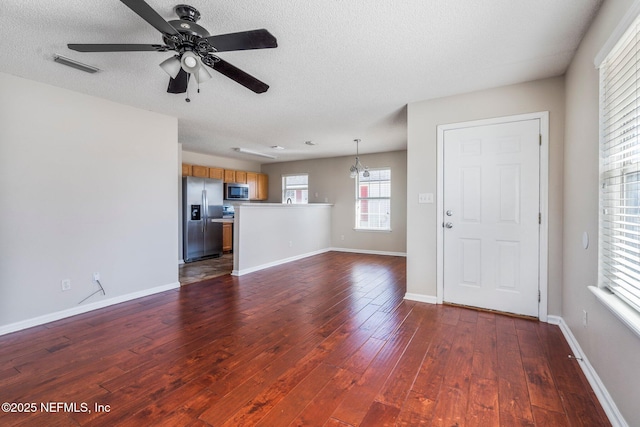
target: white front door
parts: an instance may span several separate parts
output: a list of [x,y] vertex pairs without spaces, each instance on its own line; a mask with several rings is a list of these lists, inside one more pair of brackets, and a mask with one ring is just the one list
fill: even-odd
[[525,120],[445,130],[443,142],[444,157],[443,218],[444,235],[443,262],[444,288],[443,300],[447,302],[539,317],[539,268],[540,158],[540,119]]

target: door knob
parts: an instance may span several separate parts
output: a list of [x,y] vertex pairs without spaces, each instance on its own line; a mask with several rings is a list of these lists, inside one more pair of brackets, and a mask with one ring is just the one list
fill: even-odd
[[452,216],[453,214],[454,213],[450,210],[447,210],[446,213],[447,216]]
[[449,229],[453,228],[453,224],[451,222],[447,222],[445,225],[445,227]]

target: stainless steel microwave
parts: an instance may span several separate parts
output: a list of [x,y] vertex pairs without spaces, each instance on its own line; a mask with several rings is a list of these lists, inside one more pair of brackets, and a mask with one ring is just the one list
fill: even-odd
[[235,183],[226,183],[224,186],[224,200],[238,200],[240,201],[245,200],[249,200],[249,185],[245,184]]

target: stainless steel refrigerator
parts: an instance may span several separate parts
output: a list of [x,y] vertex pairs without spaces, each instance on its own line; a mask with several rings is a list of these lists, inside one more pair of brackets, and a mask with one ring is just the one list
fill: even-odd
[[185,262],[190,262],[205,258],[222,255],[222,223],[211,221],[218,218],[222,218],[223,212],[223,180],[192,177],[183,177],[182,189],[183,201],[183,257]]

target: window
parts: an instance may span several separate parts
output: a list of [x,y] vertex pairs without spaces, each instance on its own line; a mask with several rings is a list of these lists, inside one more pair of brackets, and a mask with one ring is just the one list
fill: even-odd
[[363,230],[373,230],[390,231],[390,202],[391,172],[389,168],[369,170],[369,177],[364,177],[361,171],[356,178],[355,228]]
[[282,203],[304,204],[308,204],[308,174],[297,174],[295,175],[284,175],[282,178]]
[[640,121],[640,77],[637,70],[640,65],[640,37],[638,20],[636,20],[606,57],[600,66],[600,108],[601,114],[600,145],[600,204],[599,259],[599,286],[609,288],[615,295],[637,311],[640,311],[640,141],[639,137]]

